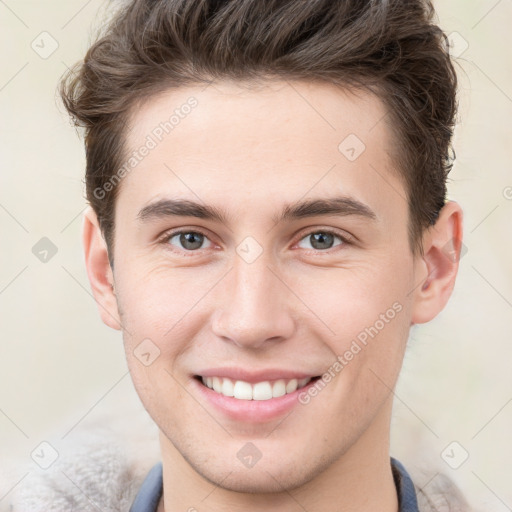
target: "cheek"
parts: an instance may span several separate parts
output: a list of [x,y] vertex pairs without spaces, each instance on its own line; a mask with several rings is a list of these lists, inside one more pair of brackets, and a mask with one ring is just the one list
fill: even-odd
[[409,278],[404,270],[409,263],[404,260],[390,260],[387,265],[374,264],[356,269],[329,269],[328,278],[301,279],[301,292],[307,299],[308,306],[322,322],[315,333],[330,349],[332,361],[329,369],[335,383],[333,388],[342,403],[353,403],[355,415],[364,406],[369,410],[381,403],[394,385],[400,369],[410,328],[411,288]]
[[137,336],[150,337],[160,340],[173,336],[183,327],[179,325],[190,313],[211,287],[211,275],[206,272],[195,272],[190,269],[185,270],[162,265],[153,269],[142,266],[135,263],[119,270],[119,281],[123,283],[119,290],[119,299],[122,305],[123,315],[123,322],[126,329]]
[[295,290],[299,297],[304,297],[304,301],[310,309],[322,322],[326,331],[332,339],[343,340],[343,346],[348,340],[359,339],[364,342],[365,336],[384,335],[397,329],[405,316],[404,312],[410,302],[410,279],[404,275],[403,266],[401,273],[396,269],[394,264],[377,266],[377,264],[351,269],[330,269],[322,274],[318,272],[312,272],[307,276],[301,276],[299,288]]

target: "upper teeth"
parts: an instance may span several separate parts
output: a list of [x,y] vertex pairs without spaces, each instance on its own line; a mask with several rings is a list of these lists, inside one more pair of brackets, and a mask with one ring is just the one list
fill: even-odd
[[300,388],[304,387],[312,378],[286,380],[282,379],[272,382],[264,381],[253,384],[241,380],[233,381],[229,378],[215,377],[202,377],[203,384],[224,396],[233,397],[237,399],[248,400],[267,400],[272,398],[276,398],[295,391]]

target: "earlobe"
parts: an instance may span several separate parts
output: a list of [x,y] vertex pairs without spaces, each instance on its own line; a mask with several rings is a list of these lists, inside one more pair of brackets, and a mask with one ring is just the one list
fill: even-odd
[[83,214],[82,233],[82,242],[84,250],[86,269],[94,297],[98,306],[99,312],[103,322],[114,329],[121,330],[121,322],[115,294],[113,274],[109,263],[107,247],[101,231],[97,217],[93,209],[89,206]]
[[433,319],[444,309],[454,288],[462,249],[463,223],[463,213],[459,204],[453,201],[448,201],[442,209],[435,225],[425,232],[423,241],[424,255],[417,258],[415,265],[415,276],[422,276],[421,283],[414,291],[414,299],[412,320],[413,324],[425,323]]

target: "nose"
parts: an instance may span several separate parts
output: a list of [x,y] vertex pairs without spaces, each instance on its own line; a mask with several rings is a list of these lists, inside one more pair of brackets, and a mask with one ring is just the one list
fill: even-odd
[[232,269],[219,284],[218,291],[221,298],[217,301],[218,307],[213,316],[212,328],[215,335],[240,347],[258,349],[267,346],[269,342],[283,341],[291,336],[295,327],[293,316],[291,300],[294,296],[283,279],[274,268],[270,268],[268,260],[262,256],[250,264],[236,256],[234,265]]

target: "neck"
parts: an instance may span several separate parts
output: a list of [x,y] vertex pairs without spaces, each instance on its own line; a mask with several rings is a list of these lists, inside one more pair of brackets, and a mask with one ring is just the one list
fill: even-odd
[[[223,486],[226,477],[219,475],[218,481],[213,482],[198,473],[182,456],[164,434],[160,431],[163,471],[163,498],[157,512],[173,512],[179,510],[185,510],[207,512],[218,512],[229,510],[235,512],[318,512],[373,512],[377,509],[381,512],[398,512],[398,500],[390,463],[389,450],[389,431],[390,407],[384,407],[382,413],[354,444],[340,457],[304,484],[297,487],[283,488],[278,492],[259,493],[234,491]],[[307,464],[307,448],[304,452],[304,459]],[[239,469],[233,466],[233,472]]]

